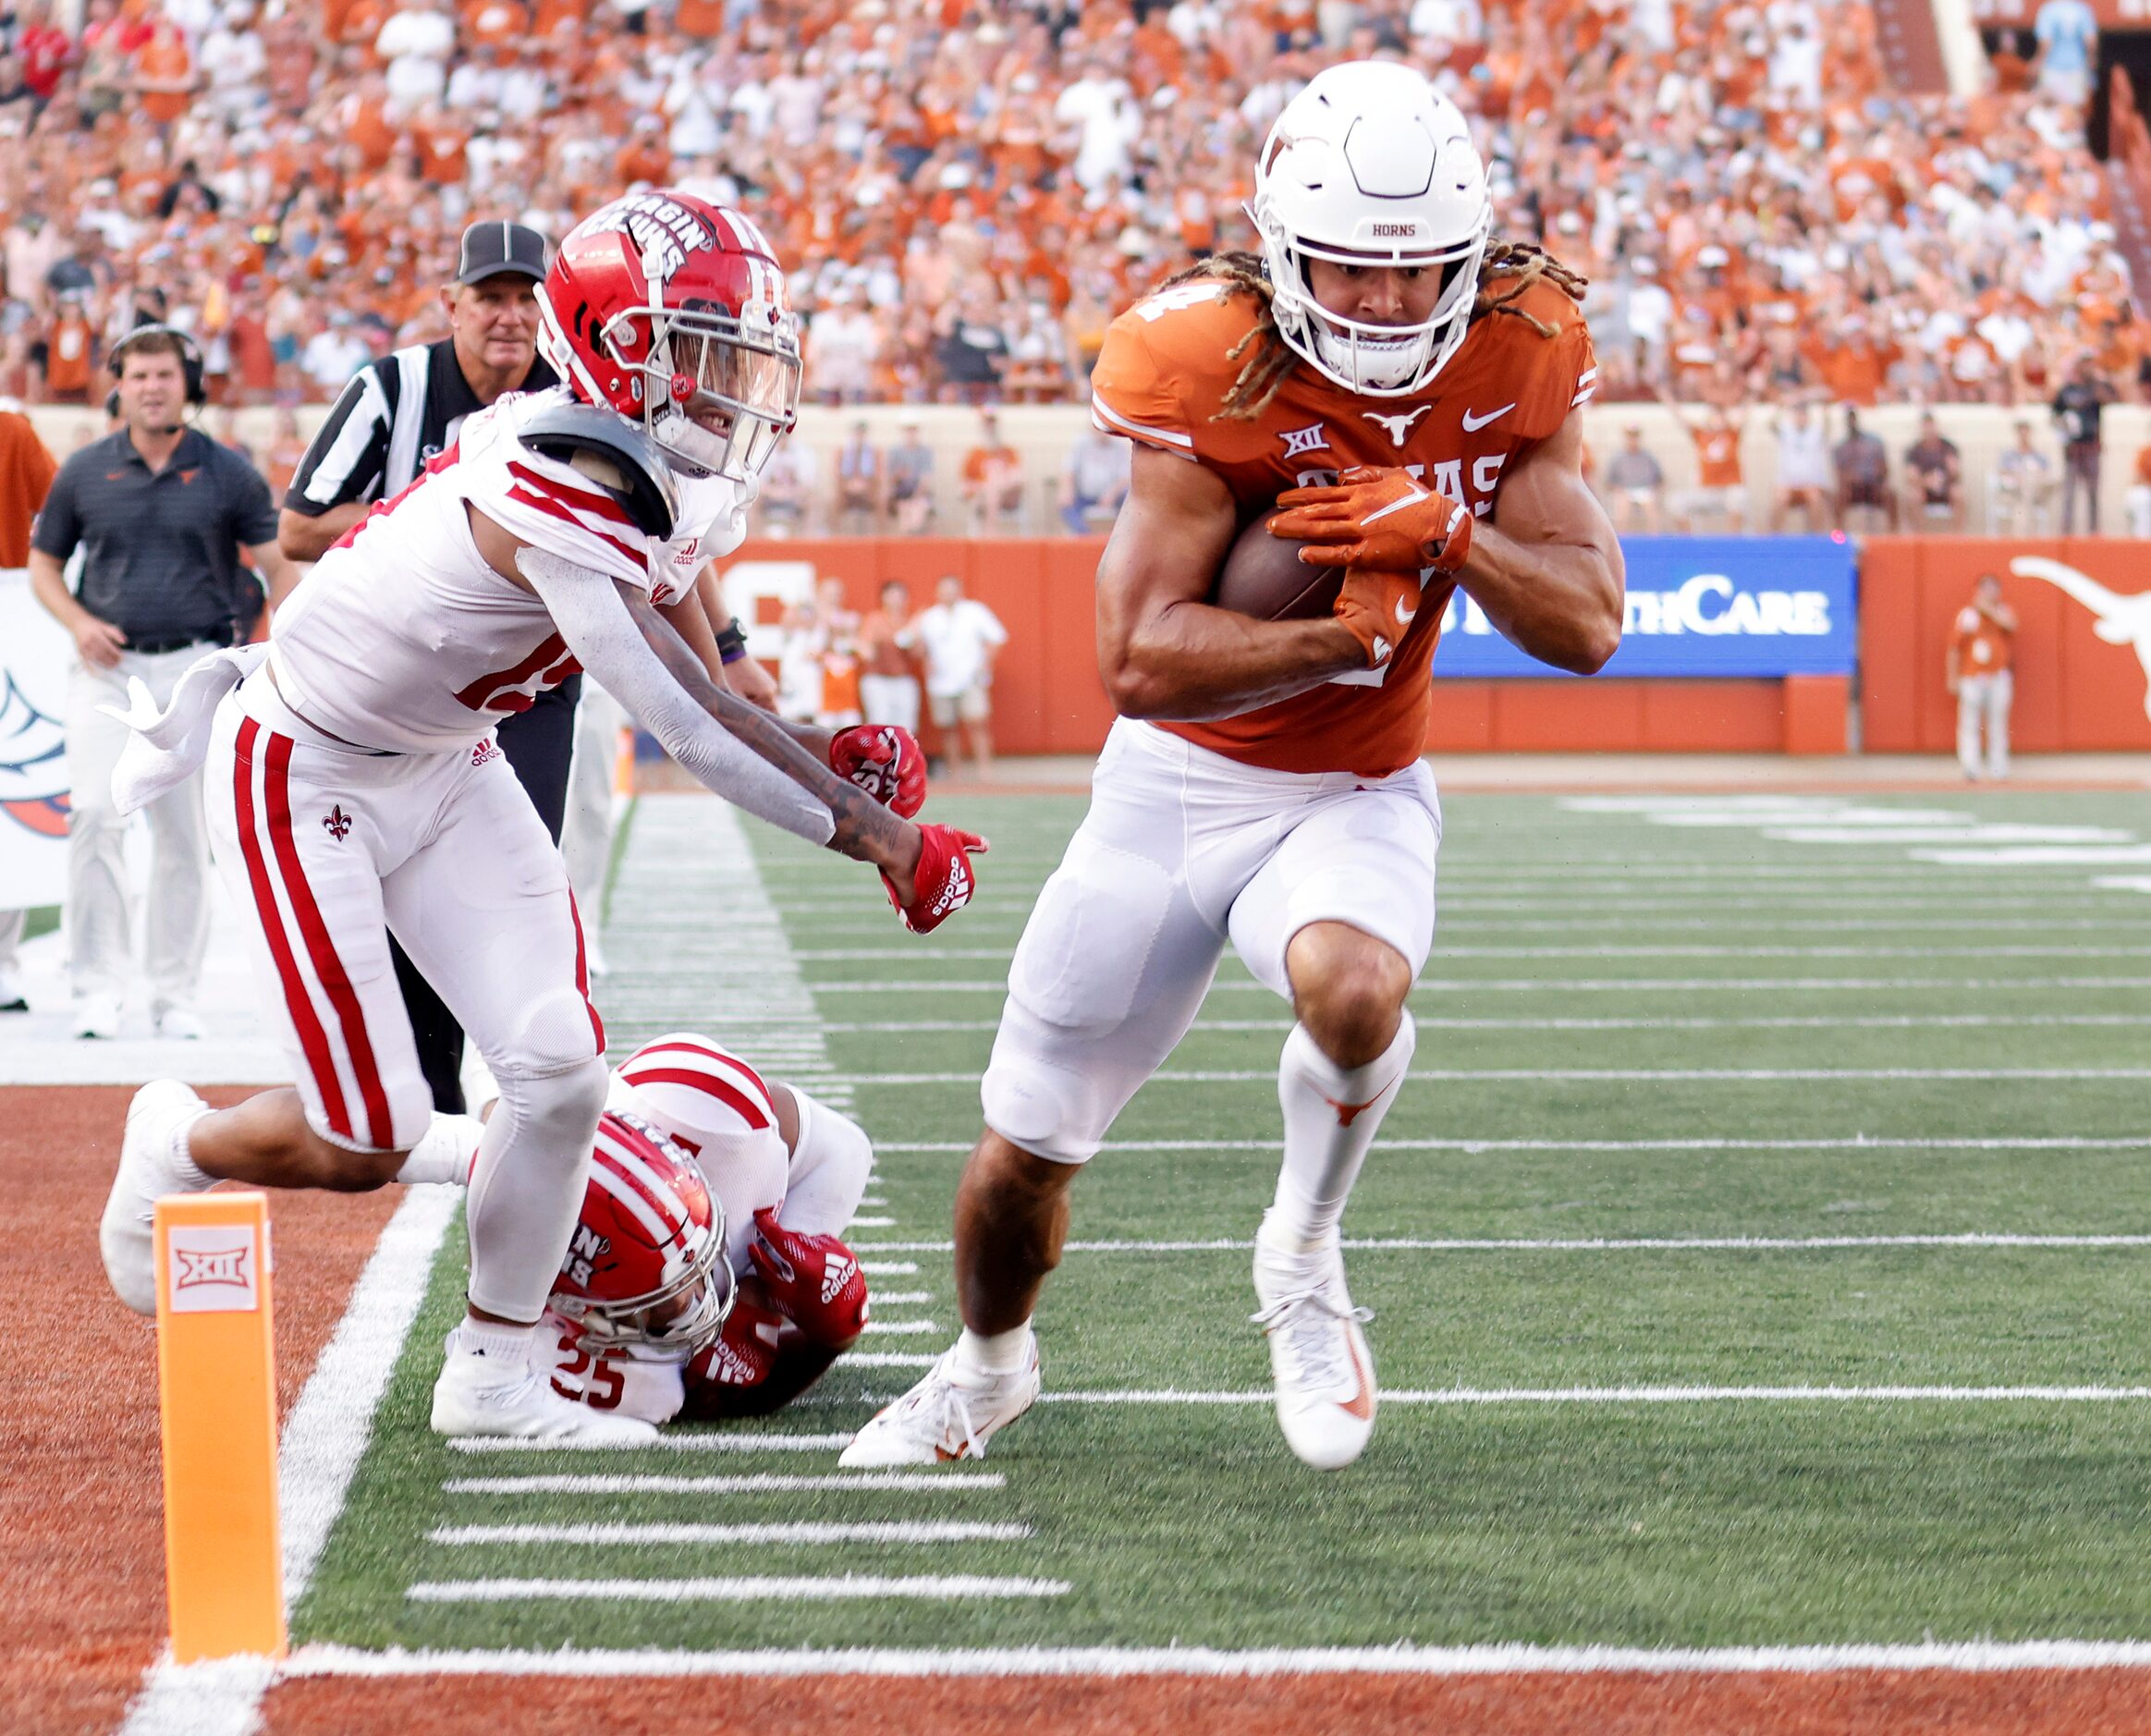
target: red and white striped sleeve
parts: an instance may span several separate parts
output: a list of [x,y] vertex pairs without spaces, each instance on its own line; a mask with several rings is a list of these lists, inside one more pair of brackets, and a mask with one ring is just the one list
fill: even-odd
[[469,496],[477,507],[516,537],[560,558],[646,589],[651,583],[650,543],[623,505],[570,467],[510,442],[503,442]]

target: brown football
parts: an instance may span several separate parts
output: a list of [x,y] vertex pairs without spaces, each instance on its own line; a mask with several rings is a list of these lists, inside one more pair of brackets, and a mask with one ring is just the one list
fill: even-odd
[[1302,543],[1271,536],[1265,528],[1265,517],[1257,517],[1241,532],[1226,557],[1210,599],[1216,605],[1265,620],[1319,618],[1331,612],[1345,574],[1340,567],[1313,567],[1297,559]]

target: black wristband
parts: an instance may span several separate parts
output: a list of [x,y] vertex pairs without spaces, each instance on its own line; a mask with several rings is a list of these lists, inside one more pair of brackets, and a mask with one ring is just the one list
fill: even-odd
[[715,632],[715,639],[723,664],[729,665],[747,655],[747,638],[735,617]]

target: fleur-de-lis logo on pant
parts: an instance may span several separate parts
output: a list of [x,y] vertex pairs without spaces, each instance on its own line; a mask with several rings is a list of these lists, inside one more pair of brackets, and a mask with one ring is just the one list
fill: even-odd
[[348,836],[352,825],[351,818],[341,811],[340,804],[332,807],[330,813],[323,817],[323,825],[335,839],[340,842]]

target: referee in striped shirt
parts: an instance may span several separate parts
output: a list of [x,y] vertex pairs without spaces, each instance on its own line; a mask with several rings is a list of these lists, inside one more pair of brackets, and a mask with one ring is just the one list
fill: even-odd
[[[556,373],[537,354],[538,312],[534,290],[546,268],[546,239],[533,227],[495,220],[473,225],[463,233],[456,278],[441,291],[453,336],[438,342],[402,348],[355,373],[313,439],[289,485],[279,520],[278,542],[287,557],[308,562],[321,558],[377,501],[394,496],[456,439],[464,418],[510,392],[541,390],[559,384]],[[581,677],[578,675],[540,694],[529,709],[501,720],[498,742],[556,844],[561,835]],[[449,1011],[402,951],[392,944],[396,967],[413,1027],[422,1067],[440,1112],[461,1113],[465,1104],[458,1076],[464,1035]]]

